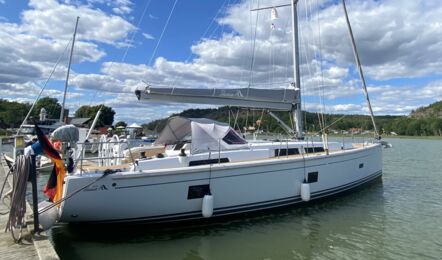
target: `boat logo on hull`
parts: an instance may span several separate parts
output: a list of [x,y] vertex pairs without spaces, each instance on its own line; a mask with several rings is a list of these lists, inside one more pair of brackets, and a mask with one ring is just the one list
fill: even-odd
[[92,186],[85,189],[83,190],[87,192],[91,191],[104,190],[108,190],[108,188],[104,185],[98,186],[100,185],[92,185]]

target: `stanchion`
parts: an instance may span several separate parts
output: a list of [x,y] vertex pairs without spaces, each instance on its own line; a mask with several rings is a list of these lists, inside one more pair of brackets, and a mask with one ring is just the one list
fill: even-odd
[[33,208],[34,228],[34,232],[39,232],[39,228],[38,207],[38,201],[37,184],[36,163],[36,157],[35,155],[31,155],[31,164],[29,176],[29,181],[31,182],[32,186],[32,194]]

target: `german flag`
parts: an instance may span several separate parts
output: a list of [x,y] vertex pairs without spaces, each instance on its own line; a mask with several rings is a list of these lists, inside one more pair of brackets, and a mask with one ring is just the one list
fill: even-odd
[[54,167],[51,174],[49,179],[43,190],[46,196],[53,202],[59,201],[62,197],[63,187],[63,183],[66,172],[64,162],[59,153],[48,139],[46,135],[44,135],[41,129],[36,125],[35,126],[38,140],[40,144],[44,154],[49,157],[54,164]]

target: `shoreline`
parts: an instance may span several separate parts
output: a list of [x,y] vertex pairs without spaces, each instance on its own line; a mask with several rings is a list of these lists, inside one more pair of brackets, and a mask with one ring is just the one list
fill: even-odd
[[[399,139],[418,139],[437,140],[442,140],[442,136],[418,136],[398,135],[382,135],[382,139],[388,138]],[[371,138],[374,136],[372,135],[345,135],[333,134],[329,134],[329,137],[337,137],[341,138],[344,137],[353,138],[351,137],[359,138],[363,137],[367,138]]]
[[[387,136],[382,136],[382,138],[390,138],[409,139],[421,139],[438,140],[442,140],[442,136],[419,136],[399,135],[385,135]],[[330,134],[327,136],[332,137],[340,137],[338,138],[346,137],[350,138],[355,137],[363,137],[370,138],[373,136],[371,135],[352,135]],[[0,139],[5,138],[12,138],[12,134],[11,136],[6,136],[2,135],[4,136],[0,136]]]

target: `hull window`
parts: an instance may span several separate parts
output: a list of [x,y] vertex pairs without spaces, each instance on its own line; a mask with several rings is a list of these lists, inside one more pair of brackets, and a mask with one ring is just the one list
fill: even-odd
[[309,148],[304,148],[306,153],[313,153],[324,152],[324,148],[322,147],[307,147]]
[[318,181],[318,172],[309,172],[308,175],[307,182],[309,183],[313,183]]
[[202,198],[207,194],[209,194],[210,189],[208,184],[204,185],[189,186],[187,199],[189,200],[192,199]]
[[189,166],[197,166],[210,164],[225,163],[229,162],[229,159],[227,158],[221,158],[219,159],[198,160],[189,162]]
[[361,162],[359,165],[359,168],[363,168],[364,166],[363,162],[362,164]]
[[288,149],[275,149],[275,157],[281,156],[292,155],[298,155],[299,153],[299,152],[298,148],[290,148]]

